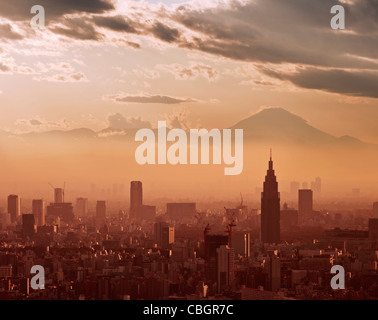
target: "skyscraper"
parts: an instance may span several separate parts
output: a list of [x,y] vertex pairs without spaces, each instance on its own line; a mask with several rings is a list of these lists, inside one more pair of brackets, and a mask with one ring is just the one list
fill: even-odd
[[35,218],[33,214],[23,214],[22,217],[22,233],[23,237],[30,237],[34,235],[35,231]]
[[217,255],[217,292],[220,293],[225,289],[232,285],[234,278],[234,249],[229,247],[228,245],[222,245],[216,249]]
[[373,205],[373,218],[378,218],[378,202],[374,202]]
[[96,206],[96,221],[97,225],[101,226],[102,225],[106,222],[106,201],[97,201]]
[[40,199],[34,199],[32,202],[32,213],[34,216],[36,220],[36,224],[37,226],[41,226],[45,225],[45,204],[44,200]]
[[11,220],[12,223],[17,221],[17,219],[20,215],[20,197],[17,195],[9,195],[8,198],[8,213],[10,214]]
[[76,204],[75,211],[76,215],[80,217],[86,217],[88,213],[88,199],[86,198],[77,198],[76,200]]
[[298,211],[299,221],[301,221],[306,217],[311,217],[313,210],[313,191],[310,189],[300,189],[298,192]]
[[130,188],[130,218],[135,219],[140,219],[142,218],[143,210],[143,201],[142,182],[140,181],[131,181]]
[[263,190],[261,198],[261,241],[264,243],[280,243],[280,194],[278,191],[278,184],[273,167],[272,155],[270,156],[269,167],[263,186]]

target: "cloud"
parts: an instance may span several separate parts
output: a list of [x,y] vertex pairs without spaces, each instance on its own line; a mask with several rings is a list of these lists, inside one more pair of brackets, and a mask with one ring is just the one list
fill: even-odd
[[48,76],[37,76],[33,78],[33,80],[38,81],[59,82],[87,82],[89,81],[85,75],[81,72],[76,72],[67,74],[66,73],[56,74]]
[[108,124],[110,128],[119,129],[133,129],[146,128],[150,128],[152,127],[150,122],[142,120],[140,117],[136,118],[125,118],[122,114],[118,113],[114,114],[112,114],[108,116]]
[[378,91],[377,87],[378,79],[378,71],[348,71],[337,69],[328,69],[304,68],[292,73],[276,73],[275,71],[266,69],[261,69],[269,76],[282,80],[286,80],[301,88],[321,90],[329,92],[353,96],[378,98]]
[[51,31],[58,34],[71,38],[78,40],[99,40],[103,39],[103,35],[96,31],[95,27],[88,21],[84,19],[78,18],[73,18],[71,19],[65,19],[63,26],[56,26],[51,28]]
[[176,79],[183,80],[195,79],[199,76],[203,77],[209,81],[214,81],[218,79],[219,75],[217,71],[211,66],[200,63],[191,63],[190,66],[186,66],[179,64],[163,65],[159,65],[158,68],[169,72],[174,75]]
[[155,95],[147,94],[133,95],[125,94],[121,93],[121,94],[105,96],[104,98],[109,100],[109,99],[115,102],[122,103],[134,103],[157,104],[175,104],[188,103],[197,102],[197,100],[190,98],[183,98],[161,95]]
[[[44,7],[48,19],[54,19],[67,14],[78,13],[102,13],[114,9],[113,1],[107,0],[63,0],[65,1],[57,0],[38,0],[37,4]],[[33,0],[18,0],[16,1],[0,1],[0,15],[7,18],[18,21],[23,20],[30,20],[31,15],[30,12],[31,8],[37,3]]]
[[42,117],[37,116],[32,118],[26,119],[27,118],[17,119],[15,123],[15,125],[22,131],[20,132],[26,131],[30,131],[30,129],[33,129],[33,131],[43,131],[49,129],[55,128],[56,129],[66,129],[70,126],[69,125],[65,119],[63,119],[56,121],[51,121],[40,118]]
[[6,23],[7,24],[0,24],[0,39],[5,38],[3,39],[18,40],[25,38],[20,34],[14,31],[10,24]]
[[136,33],[138,32],[136,28],[137,24],[134,22],[120,15],[116,15],[118,16],[97,16],[93,17],[93,20],[97,26],[109,29],[114,31],[130,33]]
[[180,36],[180,33],[178,29],[169,27],[159,22],[156,22],[151,29],[150,29],[153,35],[159,39],[166,42],[171,43],[178,40]]

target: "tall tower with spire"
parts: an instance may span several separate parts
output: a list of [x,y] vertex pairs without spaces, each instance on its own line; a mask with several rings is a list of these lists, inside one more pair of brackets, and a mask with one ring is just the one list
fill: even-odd
[[261,241],[264,243],[280,243],[280,194],[278,191],[278,183],[276,179],[275,173],[273,169],[272,150],[270,150],[270,157],[269,166],[265,180],[263,184],[263,190],[261,200]]

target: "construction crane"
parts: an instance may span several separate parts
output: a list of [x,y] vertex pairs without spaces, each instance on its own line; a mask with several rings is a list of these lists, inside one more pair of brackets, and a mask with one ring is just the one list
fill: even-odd
[[236,226],[235,221],[233,218],[230,223],[227,225],[225,233],[226,231],[228,234],[228,239],[229,247],[232,247],[232,228]]
[[62,190],[62,202],[64,202],[64,198],[65,190],[66,182],[64,182],[63,187],[64,188],[55,188],[49,181],[48,184],[54,191],[54,201],[58,200],[57,199],[57,190],[60,189]]
[[210,226],[208,223],[204,230],[204,268],[205,278],[207,274],[207,250],[206,246],[207,242],[207,236],[210,230]]

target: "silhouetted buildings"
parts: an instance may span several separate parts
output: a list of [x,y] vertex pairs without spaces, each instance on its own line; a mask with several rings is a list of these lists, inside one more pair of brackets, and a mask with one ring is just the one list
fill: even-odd
[[190,218],[190,219],[194,217],[196,213],[196,203],[167,203],[167,214],[169,218],[176,220],[178,220]]
[[75,212],[78,217],[86,217],[88,214],[88,200],[89,199],[80,197],[81,198],[77,198],[76,201]]
[[64,221],[69,222],[73,220],[74,219],[74,215],[72,203],[65,203],[61,202],[63,203],[49,203],[51,204],[47,206],[47,216],[51,216],[58,217]]
[[45,208],[45,204],[44,200],[40,199],[34,199],[32,202],[32,213],[34,216],[36,220],[36,225],[39,226],[43,226],[45,223],[45,212],[46,212]]
[[311,189],[300,189],[298,192],[298,213],[300,222],[302,222],[305,218],[309,218],[312,216],[313,210],[313,193]]
[[231,236],[232,240],[232,246],[234,250],[234,253],[236,256],[239,255],[243,257],[250,257],[250,244],[251,240],[250,233],[244,232],[233,232]]
[[217,259],[217,292],[220,293],[224,290],[229,289],[232,284],[234,280],[234,260],[235,258],[234,253],[234,249],[229,247],[228,245],[221,245],[216,249]]
[[130,212],[129,217],[132,219],[137,220],[142,218],[143,210],[143,199],[142,182],[138,181],[131,181],[130,188]]
[[275,173],[273,169],[273,164],[272,157],[270,157],[269,166],[263,187],[263,190],[261,198],[261,241],[264,243],[280,243],[280,195],[278,191],[278,183],[276,179]]
[[378,218],[378,202],[374,202],[373,205],[373,218]]
[[218,276],[217,267],[217,249],[221,246],[228,246],[229,242],[229,238],[227,235],[211,234],[205,234],[205,244],[204,242],[205,250],[205,255],[206,275],[206,279],[214,283],[217,282],[217,274]]
[[169,226],[169,224],[165,222],[158,222],[154,224],[154,238],[156,243],[159,248],[167,249],[168,248],[173,244],[175,240],[174,227]]
[[102,226],[106,221],[106,201],[97,201],[96,206],[96,223],[98,226]]
[[20,207],[21,203],[20,198],[18,195],[9,195],[8,198],[8,213],[10,214],[10,218],[12,223],[16,222],[18,217],[20,216]]
[[23,214],[22,217],[22,233],[23,237],[31,237],[34,235],[36,227],[35,226],[35,219],[33,214]]

